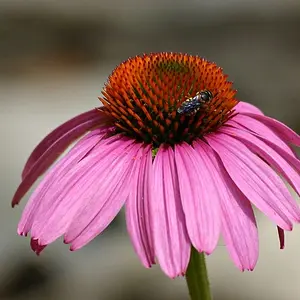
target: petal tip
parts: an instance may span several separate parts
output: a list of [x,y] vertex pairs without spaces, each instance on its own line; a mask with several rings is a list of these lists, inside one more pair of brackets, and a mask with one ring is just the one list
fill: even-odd
[[72,246],[70,246],[69,250],[72,252],[76,251],[76,249]]
[[27,237],[28,233],[26,232],[21,231],[17,231],[17,234],[23,237]]
[[239,265],[238,267],[241,272],[250,271],[250,272],[254,271],[256,264],[256,262],[251,263],[251,261],[249,264],[245,265]]
[[13,197],[12,201],[11,202],[11,207],[13,208],[20,203],[20,197],[17,196],[17,191]]
[[38,239],[31,238],[30,244],[31,248],[36,254],[38,257],[43,250],[44,250],[47,245],[42,245]]

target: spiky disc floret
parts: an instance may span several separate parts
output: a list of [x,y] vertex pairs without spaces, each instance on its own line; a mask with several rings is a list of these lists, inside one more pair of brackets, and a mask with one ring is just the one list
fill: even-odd
[[[102,110],[109,116],[116,127],[118,132],[122,132],[136,139],[156,145],[163,143],[175,144],[184,141],[189,143],[195,139],[215,130],[231,116],[234,107],[238,102],[235,98],[236,91],[232,89],[232,82],[227,81],[227,75],[223,74],[222,69],[214,63],[209,62],[202,58],[185,54],[169,53],[153,53],[128,59],[117,67],[110,76],[102,92],[103,97],[99,98],[104,106]],[[187,99],[196,96],[201,90],[209,90],[214,97],[193,115],[181,114],[176,111]]]

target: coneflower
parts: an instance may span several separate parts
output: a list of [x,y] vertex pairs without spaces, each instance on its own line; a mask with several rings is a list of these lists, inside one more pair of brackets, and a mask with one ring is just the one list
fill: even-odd
[[264,213],[278,228],[282,249],[284,245],[283,230],[292,230],[293,224],[300,221],[300,210],[284,183],[282,177],[300,194],[300,162],[289,145],[300,146],[300,137],[288,127],[276,120],[266,116],[256,107],[236,99],[236,92],[220,67],[197,56],[172,53],[157,53],[131,58],[119,65],[110,76],[99,98],[103,106],[82,114],[61,125],[42,140],[29,157],[22,174],[22,181],[16,192],[12,204],[16,205],[32,185],[74,140],[81,138],[73,147],[45,176],[32,195],[24,211],[18,227],[18,234],[23,235],[31,234],[31,247],[37,253],[62,235],[72,251],[81,248],[103,231],[125,205],[127,228],[134,248],[143,265],[148,268],[157,260],[165,273],[172,278],[186,273],[192,248],[207,254],[213,253],[221,235],[232,259],[240,270],[253,270],[258,258],[258,234],[252,204]]

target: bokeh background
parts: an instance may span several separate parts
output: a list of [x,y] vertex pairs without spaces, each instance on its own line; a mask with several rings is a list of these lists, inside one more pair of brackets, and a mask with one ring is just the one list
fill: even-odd
[[[157,266],[147,271],[141,266],[129,242],[122,213],[103,234],[78,252],[69,252],[67,246],[59,241],[48,247],[40,257],[36,257],[29,248],[29,239],[17,237],[16,226],[26,199],[14,211],[10,207],[10,201],[15,189],[19,183],[22,166],[33,148],[43,136],[62,122],[75,115],[98,105],[97,98],[107,77],[115,66],[128,57],[145,52],[167,51],[195,53],[221,65],[235,83],[239,99],[258,105],[264,112],[285,122],[295,130],[300,132],[300,83],[300,0],[133,0],[75,0],[71,1],[29,0],[0,0],[0,203],[0,299],[75,299],[95,300],[118,299],[189,299],[183,279],[170,280],[165,277]],[[287,235],[286,250],[279,250],[275,226],[260,214],[258,220],[260,235],[260,259],[254,272],[240,273],[229,259],[225,248],[221,242],[217,249],[207,260],[215,300],[231,299],[253,300],[278,299],[300,300],[300,226]]]

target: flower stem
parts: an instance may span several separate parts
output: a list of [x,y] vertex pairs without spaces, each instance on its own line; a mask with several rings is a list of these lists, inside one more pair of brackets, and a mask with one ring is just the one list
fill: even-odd
[[190,300],[212,300],[206,266],[204,253],[200,253],[192,246],[190,260],[187,271],[186,275],[186,279],[190,295]]

